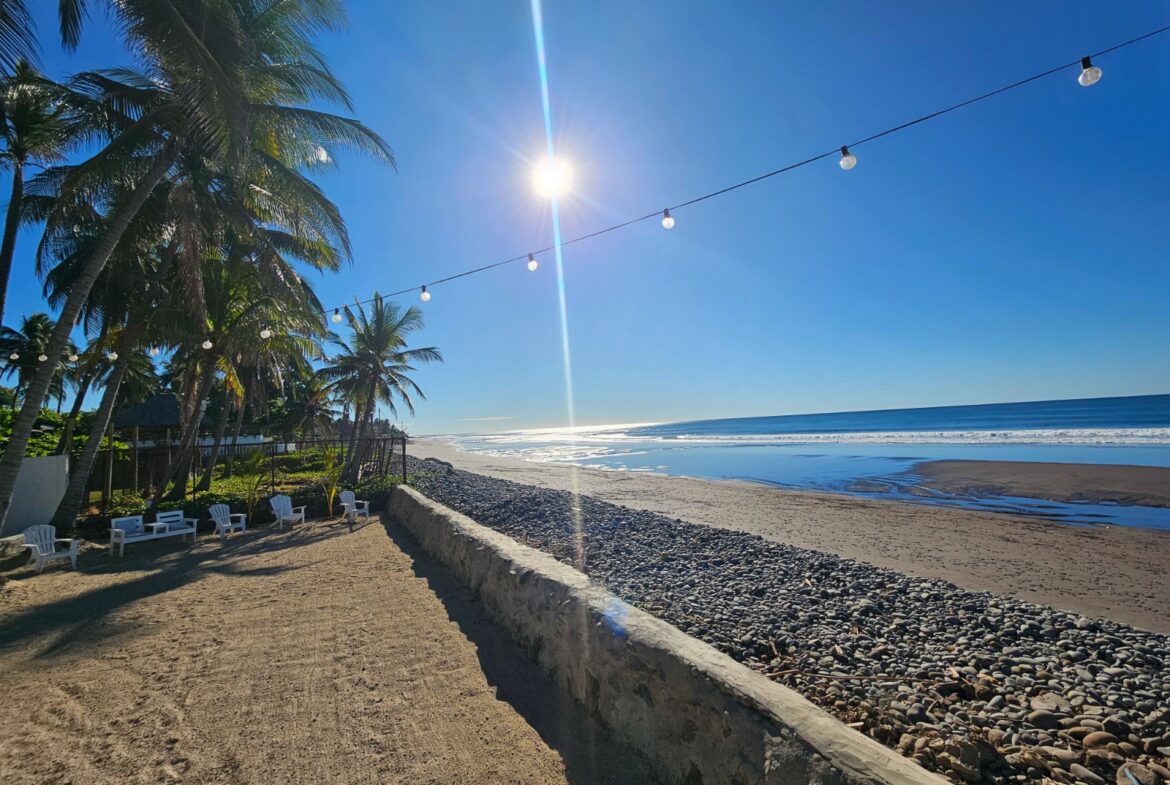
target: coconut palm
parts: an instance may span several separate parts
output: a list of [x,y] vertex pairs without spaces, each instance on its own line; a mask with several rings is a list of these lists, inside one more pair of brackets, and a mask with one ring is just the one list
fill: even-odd
[[[183,492],[183,469],[191,454],[200,419],[201,405],[217,382],[223,384],[237,400],[244,395],[239,373],[245,359],[282,357],[286,361],[301,361],[316,349],[315,336],[323,335],[321,306],[308,283],[298,275],[281,255],[234,240],[224,247],[225,259],[204,259],[201,276],[205,295],[197,329],[188,320],[190,307],[160,312],[159,317],[171,313],[177,321],[171,331],[190,337],[188,351],[193,360],[186,394],[180,396],[185,405],[186,420],[178,453],[170,473],[157,490],[161,495],[170,479],[177,483],[170,493],[177,497]],[[217,424],[209,471],[214,467],[226,425],[226,416],[223,411]],[[269,360],[263,366],[279,368],[281,364]],[[210,482],[210,472],[203,482]]]
[[[13,68],[20,60],[33,60],[38,52],[35,28],[26,0],[0,0],[0,66],[6,70]],[[58,0],[58,10],[62,43],[70,49],[76,46],[85,14],[86,0]]]
[[404,309],[376,293],[368,308],[360,304],[343,309],[351,336],[348,341],[336,336],[330,342],[338,348],[336,356],[317,373],[327,384],[327,388],[350,406],[355,413],[347,459],[346,473],[352,476],[358,464],[355,448],[369,431],[379,405],[396,414],[399,402],[414,414],[413,395],[425,400],[423,392],[409,376],[417,363],[442,362],[441,352],[435,347],[407,349],[409,334],[423,328],[423,313],[413,306]]
[[17,63],[12,75],[0,80],[0,142],[4,149],[0,153],[0,165],[12,168],[10,195],[0,247],[0,321],[3,317],[7,290],[15,247],[17,231],[20,225],[25,169],[29,164],[43,165],[60,160],[74,130],[66,115],[58,86],[51,83],[23,60]]
[[[54,369],[48,393],[59,400],[63,399],[67,356],[53,359],[47,353],[53,326],[53,319],[47,313],[35,313],[23,318],[20,330],[4,327],[0,328],[0,357],[4,363],[2,375],[8,377],[15,376],[17,396],[25,399],[29,382],[38,371],[46,367]],[[76,351],[71,342],[66,350],[69,355]],[[43,398],[37,405],[38,410],[44,402]]]
[[[50,339],[49,353],[61,352],[96,280],[134,218],[157,186],[171,175],[172,193],[192,206],[209,194],[232,193],[238,203],[290,235],[272,240],[277,249],[306,259],[327,245],[349,254],[348,236],[338,210],[306,176],[305,170],[331,163],[334,148],[348,145],[393,164],[393,155],[383,140],[356,121],[306,107],[309,102],[334,102],[348,107],[348,99],[309,40],[316,31],[340,21],[340,7],[330,0],[265,4],[242,0],[184,4],[123,0],[108,4],[133,51],[142,59],[143,73],[123,69],[89,72],[71,80],[71,109],[91,128],[100,128],[108,144],[83,164],[45,175],[58,199],[48,218],[44,242],[53,243],[72,231],[71,217],[80,203],[116,205],[106,232],[79,271]],[[6,510],[37,411],[26,404],[15,419],[9,444],[0,462],[0,513]],[[191,272],[203,257],[206,237],[175,234],[176,268]],[[52,378],[45,371],[28,382],[32,398],[43,396]],[[116,184],[131,195],[124,201],[112,202],[111,191]]]

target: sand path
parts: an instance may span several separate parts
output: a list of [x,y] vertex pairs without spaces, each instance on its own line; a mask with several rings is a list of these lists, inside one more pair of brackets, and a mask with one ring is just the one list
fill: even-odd
[[837,554],[916,576],[944,578],[963,588],[1013,595],[1025,600],[1131,624],[1148,630],[1170,633],[1170,532],[1137,528],[1068,526],[1037,519],[822,493],[784,490],[747,482],[701,480],[640,473],[585,469],[462,452],[443,442],[421,440],[409,446],[412,456],[441,458],[462,469],[529,484],[579,492],[609,502],[652,511],[683,520],[753,533],[776,541]]
[[586,783],[618,781],[611,771],[638,770],[565,705],[528,660],[488,622],[466,594],[394,530],[375,522],[351,534],[339,523],[313,523],[286,533],[253,532],[223,544],[207,539],[191,550],[171,541],[135,546],[123,561],[93,549],[83,554],[77,574],[56,567],[38,577],[7,562],[9,581],[0,591],[0,782],[10,785],[41,783],[353,783]]

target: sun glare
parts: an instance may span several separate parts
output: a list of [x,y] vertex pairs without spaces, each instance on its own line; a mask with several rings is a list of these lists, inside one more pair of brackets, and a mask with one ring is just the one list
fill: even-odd
[[552,158],[543,160],[533,171],[533,186],[538,194],[547,198],[560,198],[568,194],[571,187],[573,174],[570,166],[564,160]]

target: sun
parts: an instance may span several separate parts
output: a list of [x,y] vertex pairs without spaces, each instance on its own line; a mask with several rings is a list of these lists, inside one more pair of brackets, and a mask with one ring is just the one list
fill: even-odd
[[558,157],[544,160],[534,168],[532,181],[534,188],[539,195],[546,198],[560,198],[568,194],[571,188],[573,176],[572,170],[568,163]]

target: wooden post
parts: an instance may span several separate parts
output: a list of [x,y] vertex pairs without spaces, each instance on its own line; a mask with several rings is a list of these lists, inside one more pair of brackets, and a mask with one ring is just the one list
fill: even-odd
[[102,515],[106,513],[110,499],[112,488],[113,460],[112,433],[113,427],[112,418],[107,427],[106,436],[107,457],[105,481],[103,485],[102,504]]
[[271,445],[270,460],[271,482],[271,492],[274,496],[276,490],[275,485],[275,472],[276,450],[276,445],[274,441]]
[[133,480],[133,489],[136,494],[139,489],[139,426],[135,425],[133,431],[133,470],[132,474]]

